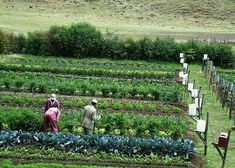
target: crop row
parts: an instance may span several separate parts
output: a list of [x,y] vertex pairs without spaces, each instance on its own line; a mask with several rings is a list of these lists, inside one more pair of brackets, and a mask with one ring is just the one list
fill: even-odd
[[[96,133],[120,135],[140,137],[171,137],[177,139],[183,136],[185,132],[186,128],[186,121],[182,118],[178,118],[170,116],[163,116],[165,117],[157,116],[151,116],[151,117],[140,115],[133,115],[121,113],[98,113],[102,115],[102,118],[96,122],[95,131]],[[43,112],[38,112],[32,109],[26,108],[0,108],[0,129],[7,130],[7,129],[14,130],[37,131],[42,130],[43,120]],[[79,126],[81,123],[81,117],[84,113],[79,111],[73,112],[63,112],[62,110],[61,118],[59,122],[59,131],[73,132],[80,135],[83,134],[83,129]]]
[[[154,113],[161,114],[168,114],[172,112],[176,114],[182,114],[183,110],[182,107],[177,106],[175,105],[165,104],[154,102],[132,101],[113,99],[98,99],[99,102],[97,106],[99,110],[103,110],[108,111],[113,110],[116,112],[121,111],[142,113],[147,112],[151,114],[156,114]],[[44,96],[37,96],[22,94],[23,95],[17,94],[0,94],[0,103],[4,106],[9,106],[30,107],[41,108],[45,105],[46,97]],[[90,103],[90,99],[89,98],[73,97],[69,97],[59,96],[59,99],[61,106],[65,111],[69,109],[77,109],[75,110],[81,109],[86,105]]]
[[226,80],[230,82],[233,82],[235,85],[235,71],[229,71],[231,72],[227,71],[218,71],[219,75]]
[[171,83],[170,85],[153,83],[144,81],[138,81],[130,80],[122,81],[118,80],[102,79],[86,78],[88,79],[78,79],[54,76],[50,76],[46,74],[17,73],[1,71],[0,79],[1,90],[10,91],[20,91],[42,93],[50,93],[52,92],[67,95],[93,96],[111,97],[122,98],[128,98],[148,99],[164,101],[179,102],[182,100],[182,87],[175,82]]
[[83,68],[60,67],[56,66],[46,66],[34,65],[14,64],[2,64],[1,62],[0,66],[0,70],[10,71],[21,72],[48,72],[56,74],[70,74],[80,76],[90,76],[105,77],[126,78],[135,78],[146,79],[144,78],[160,79],[164,80],[165,79],[171,79],[175,76],[175,72],[157,71],[152,71],[134,70],[136,71],[130,70],[123,70],[125,69],[120,70],[116,70],[100,68],[93,68],[89,67]]
[[29,159],[41,160],[45,161],[49,160],[50,164],[52,160],[55,160],[57,164],[58,162],[66,160],[66,163],[71,162],[79,162],[83,161],[86,163],[91,163],[96,162],[104,163],[104,157],[105,159],[105,165],[113,165],[113,163],[117,163],[115,165],[125,164],[129,165],[130,164],[134,165],[135,164],[145,164],[147,165],[143,167],[147,167],[149,165],[156,165],[154,166],[161,165],[172,165],[170,166],[175,165],[180,165],[185,167],[189,164],[188,159],[187,159],[180,157],[160,157],[154,154],[150,155],[142,156],[144,155],[136,155],[130,156],[116,153],[116,154],[102,152],[91,155],[89,151],[85,153],[79,154],[81,153],[73,153],[60,150],[54,150],[54,148],[50,149],[41,149],[37,147],[33,146],[22,146],[18,145],[10,148],[2,147],[0,147],[0,157],[3,158],[13,158],[26,159],[31,158]]
[[72,134],[64,133],[59,133],[58,135],[41,133],[33,133],[18,131],[2,131],[0,134],[0,138],[1,146],[13,146],[22,144],[27,145],[34,145],[39,146],[45,148],[53,148],[59,150],[63,150],[73,152],[81,152],[85,150],[90,150],[94,153],[106,152],[107,153],[117,153],[131,155],[137,155],[135,154],[146,155],[155,154],[161,156],[181,156],[186,157],[194,155],[195,151],[193,142],[187,139],[183,140],[175,140],[168,138],[156,138],[152,139],[136,138],[132,138],[119,136],[103,135],[81,136],[76,136]]
[[17,55],[13,54],[15,55],[1,55],[2,60],[1,61],[2,63],[15,64],[31,65],[50,66],[64,67],[95,68],[100,68],[118,70],[124,70],[122,69],[131,70],[135,70],[156,71],[170,71],[174,72],[175,70],[180,69],[180,68],[179,64],[162,62],[151,61],[140,61],[122,60],[100,59],[90,58],[76,59],[72,58],[54,57],[45,57],[26,55]]
[[46,168],[115,168],[113,167],[94,166],[90,166],[80,165],[76,165],[66,164],[66,165],[55,163],[36,163],[24,164],[20,164],[16,165],[14,164],[9,160],[2,160],[4,161],[0,162],[0,167],[5,168],[43,168],[41,167]]

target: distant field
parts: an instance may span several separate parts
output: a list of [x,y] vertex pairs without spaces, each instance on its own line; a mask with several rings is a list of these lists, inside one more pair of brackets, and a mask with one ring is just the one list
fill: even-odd
[[157,1],[149,0],[142,1],[130,0],[108,0],[53,0],[37,0],[36,2],[32,0],[0,0],[0,29],[6,31],[18,33],[39,30],[46,30],[52,25],[67,25],[76,22],[88,22],[96,26],[104,33],[113,33],[123,38],[132,37],[137,38],[145,36],[153,38],[159,35],[164,36],[170,35],[180,40],[191,39],[189,38],[211,39],[231,41],[235,41],[235,1],[231,0],[215,0],[211,1],[201,0],[192,1],[182,0],[161,0]]

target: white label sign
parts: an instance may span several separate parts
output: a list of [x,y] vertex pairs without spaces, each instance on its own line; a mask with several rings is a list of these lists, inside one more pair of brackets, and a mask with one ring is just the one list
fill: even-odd
[[203,59],[203,60],[207,60],[208,58],[208,54],[204,54]]
[[188,64],[187,63],[183,63],[183,68],[186,69],[188,68]]
[[192,92],[192,97],[194,98],[198,97],[198,94],[199,90],[197,89],[193,89]]
[[184,63],[185,59],[183,58],[181,58],[180,61],[180,63]]
[[190,115],[195,116],[196,114],[196,108],[195,104],[189,104],[188,107],[188,115]]
[[193,83],[188,83],[188,91],[192,91],[193,89]]
[[197,131],[200,132],[205,132],[206,126],[206,121],[204,120],[197,120]]

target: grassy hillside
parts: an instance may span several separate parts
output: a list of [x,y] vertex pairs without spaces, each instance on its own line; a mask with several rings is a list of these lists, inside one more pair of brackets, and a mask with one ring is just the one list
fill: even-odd
[[157,34],[166,35],[171,35],[179,39],[187,39],[192,37],[225,39],[230,40],[235,40],[235,0],[196,0],[192,1],[188,0],[0,0],[0,29],[8,31],[21,32],[25,32],[35,30],[46,30],[52,25],[58,24],[59,25],[65,25],[82,21],[88,22],[98,27],[104,32],[114,32],[121,37],[129,37],[156,36]]

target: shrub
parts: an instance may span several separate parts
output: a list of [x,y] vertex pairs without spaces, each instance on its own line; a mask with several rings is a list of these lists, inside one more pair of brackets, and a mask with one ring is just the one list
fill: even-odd
[[137,50],[137,59],[150,60],[154,59],[153,58],[153,43],[150,39],[146,38],[142,39],[141,39],[138,41],[137,42],[138,49]]
[[[27,109],[22,108],[19,112],[19,110],[15,111],[11,111],[7,113],[7,121],[9,124],[11,130],[16,130],[33,131],[37,131],[42,129],[42,116],[39,115],[39,114]],[[6,111],[8,111],[7,109]]]
[[117,38],[104,38],[100,31],[97,31],[95,27],[86,23],[80,23],[78,24],[73,24],[70,26],[52,26],[48,32],[30,32],[26,37],[21,34],[15,37],[12,34],[6,35],[0,32],[0,53],[6,50],[10,47],[9,51],[20,53],[25,52],[31,54],[40,55],[40,54],[70,57],[94,57],[118,59],[148,60],[159,60],[179,62],[179,53],[184,52],[188,63],[191,62],[201,62],[204,53],[207,53],[216,66],[227,67],[231,67],[234,65],[235,57],[231,47],[227,44],[209,43],[205,43],[195,40],[191,40],[184,42],[176,43],[174,39],[168,37],[166,38],[157,38],[153,41],[147,38],[145,38],[135,41],[132,38],[124,41]]
[[13,52],[18,53],[23,53],[25,52],[26,44],[27,39],[26,38],[24,34],[19,34],[19,35],[14,37],[14,39]]
[[4,37],[3,33],[0,31],[0,53],[3,53],[4,51],[5,46]]
[[161,38],[156,38],[156,39],[153,43],[154,47],[153,58],[155,60],[174,61],[178,61],[178,56],[180,52],[178,44],[177,44],[173,38],[167,37],[168,38],[159,39]]
[[80,23],[78,24],[73,24],[69,27],[61,26],[63,27],[54,26],[50,28],[48,35],[50,50],[52,54],[65,56],[82,57],[95,56],[95,57],[100,55],[100,51],[101,46],[100,45],[103,38],[100,31],[97,31],[95,27],[90,25],[91,24],[84,23]]
[[39,55],[41,52],[43,41],[43,33],[39,32],[29,32],[28,35],[26,42],[26,53],[32,54],[35,55]]
[[116,38],[112,39],[107,39],[103,40],[102,45],[102,51],[101,56],[107,58],[117,59],[121,59],[125,58],[124,47],[124,46],[121,40],[120,40]]

